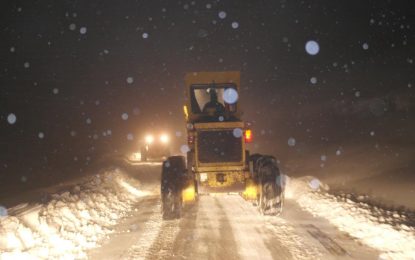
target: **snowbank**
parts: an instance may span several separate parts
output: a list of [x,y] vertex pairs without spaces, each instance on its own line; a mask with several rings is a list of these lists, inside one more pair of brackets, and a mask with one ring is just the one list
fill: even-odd
[[347,197],[337,197],[321,191],[328,188],[320,189],[323,187],[320,181],[311,177],[303,177],[305,178],[290,179],[287,185],[286,193],[288,198],[295,199],[302,208],[310,212],[315,216],[319,216],[327,219],[341,230],[345,232],[369,246],[382,252],[379,259],[415,259],[415,229],[411,220],[412,216],[408,216],[401,212],[384,210],[366,203],[353,201]]
[[127,176],[119,170],[114,170],[93,177],[81,185],[75,186],[72,190],[59,194],[54,194],[49,202],[43,205],[39,204],[28,207],[21,213],[15,216],[0,217],[0,259],[73,259],[86,258],[86,250],[97,246],[97,242],[112,232],[111,228],[118,220],[129,212],[136,201],[147,193],[137,189],[139,182]]

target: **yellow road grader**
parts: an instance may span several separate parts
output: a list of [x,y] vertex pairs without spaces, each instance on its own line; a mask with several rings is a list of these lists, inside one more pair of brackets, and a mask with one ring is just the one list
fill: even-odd
[[164,161],[162,166],[161,187],[162,213],[164,219],[179,218],[184,204],[197,202],[199,195],[214,193],[238,193],[258,207],[260,213],[268,215],[276,215],[281,213],[284,199],[284,181],[277,165],[275,157],[267,155],[255,154],[250,155],[246,145],[252,141],[252,132],[249,124],[242,120],[242,114],[240,96],[240,73],[235,71],[227,72],[199,72],[187,73],[185,77],[186,101],[183,108],[187,132],[187,156],[171,156]]

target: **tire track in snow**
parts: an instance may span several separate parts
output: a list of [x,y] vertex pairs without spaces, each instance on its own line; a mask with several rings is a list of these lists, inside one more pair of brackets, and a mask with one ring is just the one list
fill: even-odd
[[261,259],[273,259],[269,249],[264,242],[266,235],[261,228],[258,228],[258,223],[261,227],[264,221],[258,217],[259,213],[257,212],[253,212],[254,214],[243,205],[248,203],[239,196],[237,195],[227,195],[220,202],[221,207],[223,208],[231,221],[231,225],[230,226],[235,235],[235,241],[237,244],[237,250],[240,256],[240,259],[253,259],[258,258],[259,254]]
[[161,207],[160,200],[154,208],[153,207],[153,212],[149,219],[145,223],[143,228],[143,232],[140,237],[137,241],[120,259],[146,259],[147,253],[153,244],[156,240],[162,227],[162,218],[160,213]]
[[[228,204],[231,205],[237,221],[242,221],[244,218],[246,226],[241,226],[243,230],[242,234],[253,237],[256,232],[257,234],[257,241],[253,241],[253,245],[251,252],[261,252],[261,259],[265,259],[266,255],[270,259],[318,259],[323,255],[316,246],[296,232],[295,228],[288,222],[281,217],[277,216],[263,216],[258,212],[256,208],[239,196],[233,196],[227,200],[229,200]],[[256,230],[247,232],[248,226],[249,225],[256,228]],[[249,246],[249,238],[245,238],[247,241],[242,241],[243,245],[248,244]],[[262,247],[262,251],[257,249]]]
[[172,254],[174,241],[179,231],[179,225],[180,219],[175,219],[177,220],[162,221],[161,227],[156,238],[149,249],[147,251],[145,258],[150,260],[159,259],[167,259],[175,256]]

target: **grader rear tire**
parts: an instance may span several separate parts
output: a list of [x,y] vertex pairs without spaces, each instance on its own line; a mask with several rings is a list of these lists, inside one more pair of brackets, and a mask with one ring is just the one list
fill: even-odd
[[161,179],[161,189],[162,211],[163,219],[173,219],[181,217],[181,211],[183,206],[182,199],[182,192],[184,184],[184,177],[186,173],[186,169],[185,158],[182,156],[172,156],[163,162],[162,174]]
[[281,214],[284,201],[284,191],[282,182],[282,178],[274,157],[270,156],[263,156],[258,159],[257,163],[258,179],[259,192],[257,200],[258,209],[262,215],[277,215]]

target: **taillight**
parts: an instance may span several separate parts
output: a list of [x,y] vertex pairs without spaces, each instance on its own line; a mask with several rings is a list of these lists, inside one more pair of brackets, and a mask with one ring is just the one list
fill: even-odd
[[252,142],[252,131],[250,129],[246,129],[244,133],[244,138],[246,143],[248,143]]

